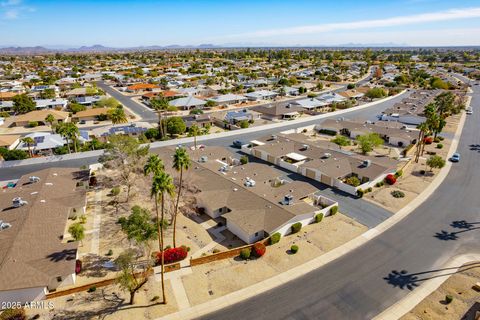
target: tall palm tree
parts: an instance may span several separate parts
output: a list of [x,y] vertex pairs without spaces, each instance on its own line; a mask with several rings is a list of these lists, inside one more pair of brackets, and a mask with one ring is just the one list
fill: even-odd
[[53,123],[55,122],[55,118],[52,114],[48,114],[45,119],[45,122],[48,123],[52,131],[53,134]]
[[[159,240],[159,250],[161,253],[161,277],[162,291],[163,303],[166,304],[167,303],[166,299],[164,281],[164,242],[163,223],[165,215],[165,195],[167,194],[173,197],[175,188],[173,184],[173,180],[171,176],[166,173],[162,170],[163,171],[158,172],[153,176],[151,190],[151,195],[155,200],[155,208],[157,220],[157,225],[158,231],[160,235]],[[159,197],[161,202],[161,217],[159,217],[158,204]]]
[[188,170],[191,164],[190,158],[185,148],[177,148],[174,155],[173,162],[173,167],[176,171],[180,172],[180,177],[175,208],[173,219],[173,247],[176,247],[176,225],[178,210],[179,202],[183,184],[183,171]]
[[192,137],[193,135],[194,139],[194,148],[196,151],[197,145],[197,136],[201,134],[201,131],[199,127],[195,124],[194,124],[190,127],[189,131],[188,136]]
[[418,130],[419,128],[419,140],[417,143],[417,147],[415,161],[416,162],[418,163],[420,155],[421,154],[424,147],[425,142],[425,138],[427,134],[429,131],[429,127],[428,123],[424,122],[417,126]]
[[161,159],[155,154],[151,154],[147,160],[144,166],[144,175],[148,175],[150,174],[155,175],[159,174],[163,169],[164,171],[164,165]]
[[32,154],[31,146],[35,144],[35,141],[30,137],[25,137],[21,139],[22,142],[27,145],[30,158],[31,157],[33,157],[33,152]]
[[76,140],[79,134],[79,130],[77,126],[73,123],[71,122],[67,122],[69,123],[61,123],[57,128],[57,133],[59,134],[66,139],[68,150],[70,154],[71,152],[69,141],[70,143],[70,141],[74,142],[74,150],[76,154],[77,150]]
[[108,116],[112,122],[112,124],[117,124],[126,123],[129,121],[128,120],[125,113],[123,108],[119,107],[115,107],[117,108],[110,109],[108,112]]
[[168,109],[169,105],[169,103],[167,99],[163,97],[159,97],[159,98],[151,100],[150,103],[151,107],[155,110],[156,110],[159,118],[159,132],[162,138],[165,137],[166,133],[165,126],[165,121],[163,121],[163,113]]

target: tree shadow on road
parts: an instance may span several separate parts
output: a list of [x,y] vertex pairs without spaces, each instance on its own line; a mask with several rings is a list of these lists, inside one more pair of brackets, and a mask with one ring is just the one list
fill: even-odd
[[[480,262],[475,262],[462,265],[464,266],[446,268],[433,270],[414,273],[408,273],[408,271],[404,270],[399,271],[395,270],[391,271],[387,276],[383,278],[387,283],[391,285],[395,288],[399,287],[398,288],[403,290],[407,289],[413,291],[417,287],[424,281],[439,277],[443,277],[475,268],[480,268]],[[452,272],[444,272],[449,270],[452,270]]]
[[459,238],[459,234],[475,230],[480,229],[480,225],[479,227],[475,227],[475,225],[480,224],[480,222],[468,222],[464,220],[456,220],[458,221],[454,221],[449,225],[453,228],[457,229],[461,229],[461,231],[452,231],[450,232],[445,230],[441,230],[440,232],[435,233],[434,237],[440,240],[445,241],[458,240]]

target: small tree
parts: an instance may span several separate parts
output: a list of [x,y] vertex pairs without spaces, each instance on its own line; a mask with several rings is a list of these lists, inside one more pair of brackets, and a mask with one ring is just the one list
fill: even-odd
[[34,110],[35,110],[36,104],[32,98],[25,94],[21,94],[13,97],[13,109],[15,113],[22,114],[30,112]]
[[22,142],[27,145],[28,151],[30,157],[33,157],[33,153],[31,149],[31,146],[35,144],[34,140],[30,137],[25,137],[21,139]]
[[431,169],[430,171],[432,172],[434,168],[442,169],[445,165],[445,160],[441,157],[437,155],[433,155],[428,159],[426,163]]
[[115,259],[115,263],[121,270],[119,275],[117,278],[117,282],[122,290],[129,292],[130,296],[129,304],[134,304],[134,298],[136,293],[148,280],[147,272],[143,272],[138,274],[135,273],[135,253],[133,249],[129,249],[120,254],[119,257]]
[[179,135],[185,133],[186,129],[186,127],[185,123],[181,117],[171,117],[166,120],[166,123],[167,133],[171,135]]
[[298,223],[294,223],[291,227],[291,232],[293,233],[297,233],[301,230],[302,226],[302,223],[300,222],[296,222]]
[[368,133],[368,134],[357,136],[357,141],[361,150],[363,154],[369,154],[367,153],[373,151],[374,148],[379,146],[383,144],[384,140],[376,133]]
[[349,146],[351,143],[350,139],[342,135],[338,135],[330,141],[342,147],[343,146]]
[[240,159],[241,164],[244,165],[248,163],[248,157],[245,155],[243,155]]
[[72,224],[68,229],[68,231],[72,237],[75,241],[80,241],[82,244],[83,246],[83,240],[85,236],[85,227],[79,222]]

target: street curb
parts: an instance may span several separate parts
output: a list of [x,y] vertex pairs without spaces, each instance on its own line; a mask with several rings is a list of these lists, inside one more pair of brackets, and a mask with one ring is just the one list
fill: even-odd
[[[340,110],[319,115],[306,118],[265,125],[245,129],[206,135],[197,137],[197,142],[207,141],[213,139],[228,137],[239,136],[248,133],[256,132],[271,129],[298,124],[300,125],[306,122],[318,120],[347,113],[365,109],[388,101],[397,98],[404,94],[408,90],[404,90],[396,95],[362,105],[354,107],[348,109]],[[41,158],[36,158],[21,160],[5,161],[0,164],[0,168],[9,168],[17,166],[30,165],[68,160],[89,158],[93,157],[97,157],[103,154],[103,150],[98,150],[96,151],[89,151],[59,156],[52,156]],[[151,148],[157,148],[175,145],[193,143],[194,139],[193,137],[188,137],[186,138],[176,139],[165,141],[158,141],[149,144]]]
[[[438,188],[450,171],[452,164],[448,161],[447,164],[427,188],[404,208],[385,221],[375,228],[369,230],[361,235],[330,251],[299,266],[245,288],[241,289],[218,298],[156,319],[156,320],[179,319],[191,319],[199,317],[250,298],[293,280],[298,278],[333,261],[349,252],[354,250],[386,231],[411,213],[419,206]],[[456,151],[466,118],[466,113],[463,112],[448,153],[448,158]],[[466,102],[468,106],[472,98]]]

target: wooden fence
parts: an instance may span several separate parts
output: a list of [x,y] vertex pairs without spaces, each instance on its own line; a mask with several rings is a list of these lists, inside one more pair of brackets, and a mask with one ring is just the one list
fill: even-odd
[[[251,248],[255,245],[254,244],[251,244],[225,251],[211,254],[206,256],[201,257],[192,259],[190,259],[190,266],[194,266],[221,260],[230,258],[235,257],[240,255],[240,251],[246,248]],[[267,246],[269,242],[269,238],[262,240],[261,242]]]

